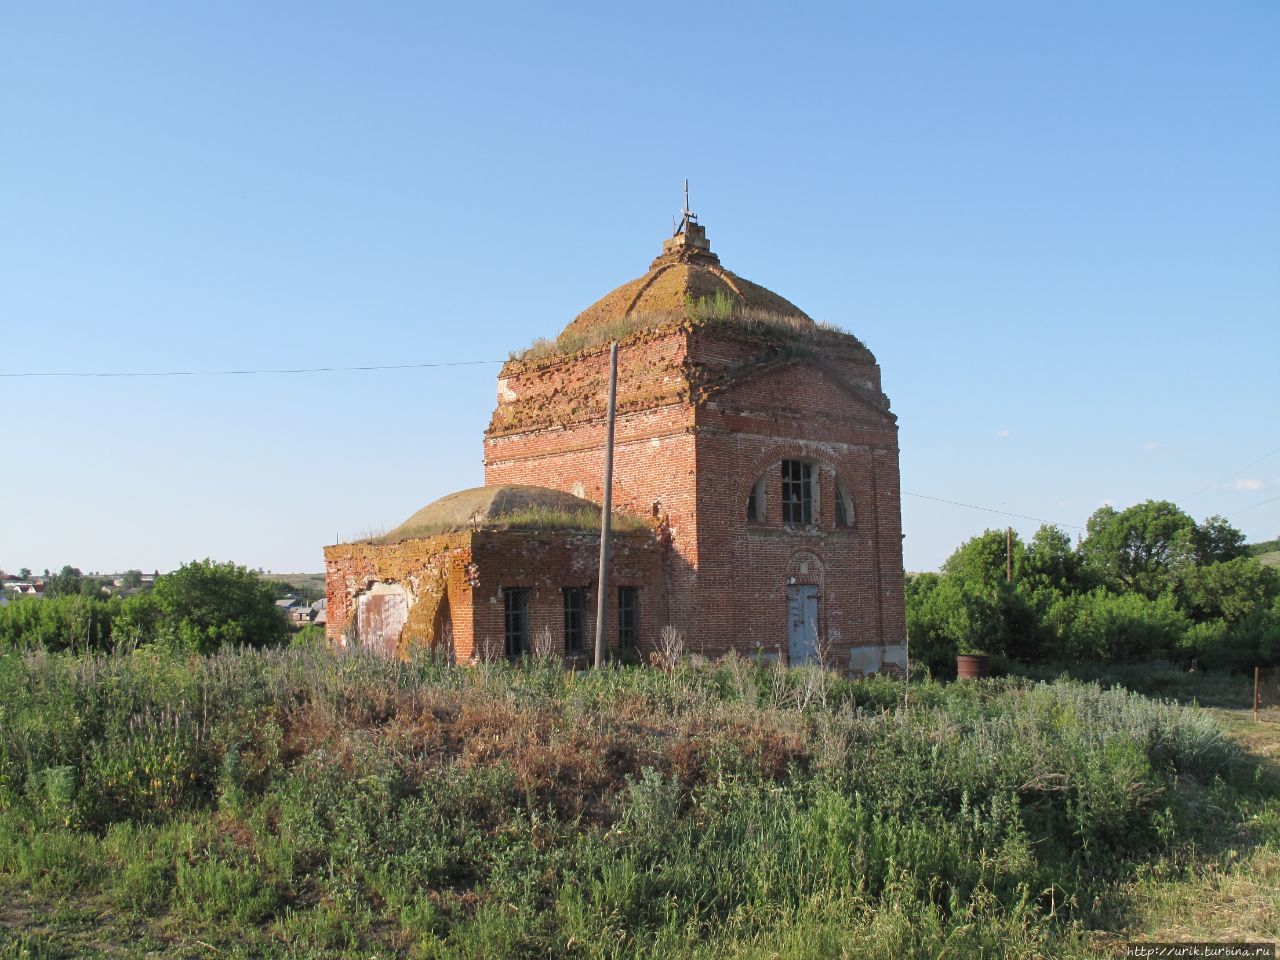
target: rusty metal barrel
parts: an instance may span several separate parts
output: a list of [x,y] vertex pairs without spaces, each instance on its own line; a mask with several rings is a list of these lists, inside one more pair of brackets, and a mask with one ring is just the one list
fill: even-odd
[[989,656],[984,654],[975,654],[973,655],[957,655],[956,661],[957,665],[957,679],[977,679],[989,677]]

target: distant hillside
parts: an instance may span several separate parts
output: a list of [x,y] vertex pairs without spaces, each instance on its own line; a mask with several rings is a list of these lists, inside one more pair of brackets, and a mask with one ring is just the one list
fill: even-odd
[[304,599],[310,602],[325,596],[326,591],[325,582],[325,575],[321,573],[270,573],[260,575],[263,580],[288,590],[282,586],[287,584]]
[[1249,555],[1256,557],[1263,565],[1280,565],[1280,538],[1248,545],[1247,548]]

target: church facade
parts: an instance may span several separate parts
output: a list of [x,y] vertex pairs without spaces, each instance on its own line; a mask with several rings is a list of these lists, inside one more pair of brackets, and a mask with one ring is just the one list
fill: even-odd
[[[689,215],[644,275],[612,291],[580,314],[556,339],[506,363],[499,376],[497,405],[484,439],[485,491],[520,490],[526,498],[555,500],[559,511],[491,508],[468,524],[431,515],[415,530],[410,523],[383,542],[326,547],[330,634],[401,650],[410,644],[446,644],[459,660],[532,649],[535,640],[569,657],[584,656],[579,636],[594,636],[596,533],[591,529],[603,496],[609,344],[619,343],[613,502],[621,526],[609,590],[610,644],[648,654],[667,624],[684,634],[686,651],[715,657],[730,652],[796,663],[815,660],[853,674],[903,669],[906,660],[897,428],[874,356],[854,335],[816,323],[791,302],[723,268],[696,217]],[[393,621],[360,615],[388,591],[399,597]],[[440,537],[491,541],[483,558],[473,545],[437,542]],[[470,572],[440,578],[441,564]],[[442,620],[435,593],[445,597],[449,623]]]

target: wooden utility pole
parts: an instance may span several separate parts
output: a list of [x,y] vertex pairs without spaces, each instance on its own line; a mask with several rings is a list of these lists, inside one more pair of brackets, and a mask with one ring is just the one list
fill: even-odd
[[1006,532],[1006,579],[1007,583],[1011,583],[1012,579],[1012,562],[1011,547],[1012,531],[1011,527],[1007,527]]
[[603,499],[601,525],[595,648],[595,665],[597,669],[604,667],[606,650],[605,629],[608,606],[608,593],[612,498],[612,475],[613,471],[617,373],[617,341],[611,343],[609,384],[607,408],[607,427]]

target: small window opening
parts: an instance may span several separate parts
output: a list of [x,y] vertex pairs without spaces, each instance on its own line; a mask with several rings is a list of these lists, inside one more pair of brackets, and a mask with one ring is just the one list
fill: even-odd
[[638,607],[638,587],[618,587],[618,638],[620,646],[627,649],[632,649],[636,647],[639,638]]
[[525,655],[529,648],[529,630],[528,589],[519,587],[503,587],[505,631],[505,653],[508,658],[515,659]]
[[784,523],[809,524],[813,523],[813,469],[811,463],[795,460],[782,460],[782,510]]
[[766,518],[766,490],[765,477],[761,476],[757,480],[748,498],[746,513],[746,519],[750,522],[764,522]]
[[847,489],[838,485],[836,493],[836,524],[840,527],[853,527],[854,513],[852,499]]
[[583,652],[584,634],[584,589],[580,587],[568,587],[563,589],[564,625],[564,641],[566,654],[579,654]]

